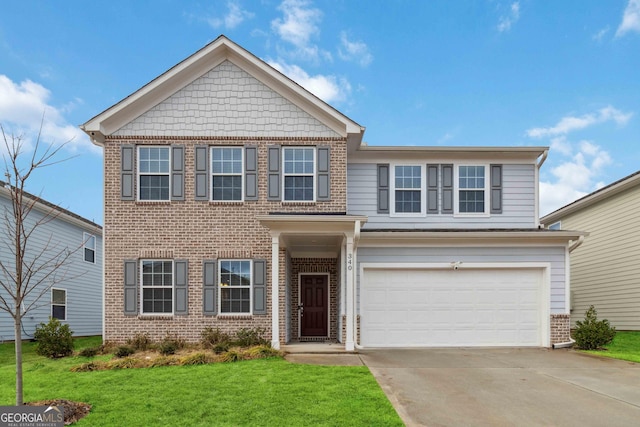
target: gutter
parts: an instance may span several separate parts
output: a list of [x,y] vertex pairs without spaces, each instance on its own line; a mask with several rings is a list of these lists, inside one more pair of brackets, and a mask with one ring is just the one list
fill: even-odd
[[538,161],[537,165],[536,165],[538,169],[540,169],[548,157],[549,151],[548,149],[547,149],[543,151],[542,158]]
[[585,237],[584,235],[580,235],[578,239],[578,240],[575,241],[569,246],[568,251],[570,253],[572,252],[580,246],[581,246],[584,241]]

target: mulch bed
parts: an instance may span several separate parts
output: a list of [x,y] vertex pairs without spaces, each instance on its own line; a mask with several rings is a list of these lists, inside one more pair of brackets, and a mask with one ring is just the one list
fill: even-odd
[[64,399],[55,399],[51,400],[45,400],[25,403],[25,405],[32,406],[49,406],[62,407],[64,414],[64,424],[69,425],[88,415],[91,409],[91,405],[83,402],[77,402]]

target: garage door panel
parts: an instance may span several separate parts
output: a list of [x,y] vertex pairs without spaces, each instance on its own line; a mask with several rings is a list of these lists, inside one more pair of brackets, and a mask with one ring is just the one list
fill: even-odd
[[376,347],[425,346],[494,346],[498,345],[523,346],[541,346],[541,270],[505,269],[439,270],[418,269],[410,270],[379,270],[373,269],[363,272],[361,293],[361,341],[364,346]]

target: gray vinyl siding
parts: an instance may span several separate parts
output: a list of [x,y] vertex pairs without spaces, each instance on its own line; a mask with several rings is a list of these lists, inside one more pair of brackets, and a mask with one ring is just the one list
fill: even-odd
[[561,219],[562,229],[586,231],[590,233],[582,245],[572,252],[571,257],[572,325],[578,320],[583,320],[585,312],[590,305],[594,305],[600,319],[608,319],[612,325],[621,330],[640,330],[640,246],[640,186],[637,186]]
[[[531,228],[536,226],[535,209],[535,165],[521,164],[503,164],[503,210],[501,214],[493,214],[488,217],[463,217],[446,214],[429,214],[418,217],[393,217],[388,214],[379,214],[377,207],[377,164],[350,163],[347,167],[347,210],[349,214],[368,216],[368,220],[363,229],[399,228]],[[440,193],[439,207],[442,202]]]
[[[29,254],[34,254],[47,245],[47,241],[51,238],[49,245],[55,251],[65,248],[76,252],[72,254],[65,269],[58,272],[66,271],[66,280],[55,285],[55,289],[65,289],[67,298],[66,311],[67,320],[62,323],[68,323],[75,336],[102,335],[102,241],[101,230],[89,225],[82,227],[75,223],[68,222],[59,217],[39,226],[29,241]],[[40,306],[32,310],[23,320],[23,339],[31,338],[36,326],[42,322],[47,322],[51,314],[51,292],[50,290],[37,302]],[[6,312],[0,310],[0,340],[14,340],[13,318]],[[83,231],[96,237],[95,263],[85,262],[83,250]],[[3,223],[0,235],[0,255],[3,262],[12,265],[11,256],[7,246],[5,227]],[[0,213],[4,214],[5,208],[9,206],[9,201],[0,194]],[[43,215],[39,211],[33,211],[30,222]],[[0,289],[4,296],[4,290]]]
[[531,262],[550,263],[550,314],[562,314],[566,312],[565,307],[566,292],[565,287],[565,247],[437,247],[412,248],[392,247],[376,248],[360,247],[357,253],[357,289],[358,311],[360,302],[360,264],[365,263],[416,263],[416,265],[428,263],[448,263],[459,260],[463,263],[510,263]]

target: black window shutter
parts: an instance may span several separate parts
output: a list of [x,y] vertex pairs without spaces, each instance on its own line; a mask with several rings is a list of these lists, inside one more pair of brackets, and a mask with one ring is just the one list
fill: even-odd
[[317,200],[322,201],[330,200],[330,146],[321,146],[317,148]]
[[257,146],[245,146],[245,200],[249,200],[253,201],[258,200],[258,175]]
[[121,200],[135,200],[135,181],[136,177],[135,166],[135,153],[136,149],[134,145],[121,145]]
[[452,214],[454,210],[453,209],[454,198],[453,179],[453,165],[449,164],[441,165],[442,175],[442,213],[447,214]]
[[258,315],[267,315],[267,310],[266,301],[267,297],[266,286],[266,260],[253,260],[253,290],[254,294],[253,303],[253,314]]
[[491,177],[490,175],[491,189],[490,198],[491,214],[502,214],[502,165],[490,165],[490,169]]
[[281,150],[280,146],[268,146],[268,200],[276,201],[281,199],[281,159],[280,161],[281,154]]
[[208,192],[210,183],[208,157],[209,146],[196,146],[195,149],[195,200],[204,201],[209,201]]
[[124,315],[134,315],[138,314],[138,289],[137,285],[138,281],[137,268],[138,260],[124,260]]
[[427,164],[427,214],[439,214],[438,201],[438,188],[439,184],[438,179],[438,169],[439,169],[437,164]]
[[176,145],[171,148],[172,155],[171,190],[171,199],[180,201],[184,200],[184,146]]
[[217,260],[203,260],[203,315],[217,315],[217,283],[216,279],[217,273]]
[[377,212],[382,214],[389,213],[389,164],[377,164]]
[[188,260],[175,260],[174,265],[175,265],[174,278],[174,314],[179,315],[188,315]]

